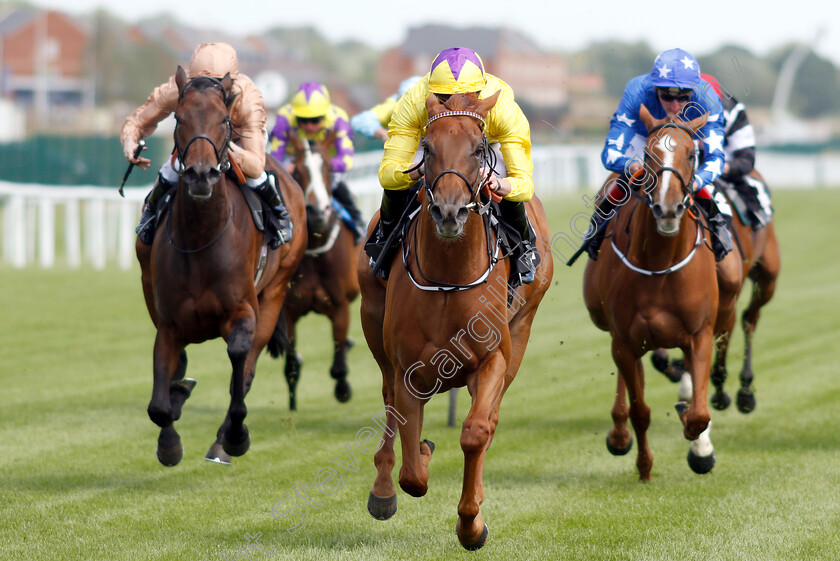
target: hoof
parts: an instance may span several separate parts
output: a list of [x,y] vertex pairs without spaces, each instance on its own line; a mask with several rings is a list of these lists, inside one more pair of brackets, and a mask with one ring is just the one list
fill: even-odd
[[477,540],[471,544],[467,544],[459,540],[461,544],[466,550],[470,551],[474,551],[480,549],[485,543],[489,534],[489,529],[485,523],[481,534]]
[[754,394],[749,388],[741,388],[738,392],[736,399],[736,403],[738,410],[742,413],[747,414],[753,411],[756,407],[756,402]]
[[210,448],[204,459],[209,462],[221,465],[230,466],[231,464],[231,456],[226,453],[221,443],[216,442]]
[[430,450],[430,455],[432,455],[435,449],[435,443],[430,440],[426,439],[422,441],[422,442],[426,443]]
[[157,458],[161,464],[167,467],[172,467],[178,464],[181,460],[183,456],[184,450],[180,440],[176,444],[166,447],[164,447],[159,444],[157,450]]
[[654,368],[661,373],[665,374],[667,370],[668,366],[668,358],[667,351],[661,350],[657,350],[652,352],[651,357],[651,362]]
[[392,517],[397,512],[397,497],[396,493],[390,497],[381,498],[370,492],[367,507],[370,514],[377,520],[386,520]]
[[710,472],[714,466],[716,461],[714,453],[708,456],[703,457],[695,455],[690,449],[687,458],[690,467],[696,474],[706,474]]
[[608,434],[606,438],[606,445],[608,450],[612,455],[617,456],[622,456],[627,454],[632,448],[633,443],[633,439],[632,434],[626,447],[620,448],[612,444]]
[[345,379],[341,379],[336,382],[334,393],[337,400],[342,403],[346,403],[351,399],[352,395],[352,391],[350,386]]
[[225,452],[232,456],[236,457],[244,455],[248,451],[251,442],[249,432],[246,425],[243,424],[242,429],[243,437],[240,442],[236,442],[229,440],[229,436],[227,430],[222,437],[222,446]]
[[347,337],[345,341],[345,350],[349,350],[355,346],[355,341],[353,338]]
[[713,407],[717,410],[725,410],[730,406],[731,402],[731,397],[725,392],[715,392],[711,399],[711,403]]
[[296,403],[296,397],[294,396],[290,396],[289,401],[289,407],[290,411],[295,411],[297,410]]

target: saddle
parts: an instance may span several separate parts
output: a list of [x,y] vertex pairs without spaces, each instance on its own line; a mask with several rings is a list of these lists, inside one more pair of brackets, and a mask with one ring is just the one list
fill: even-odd
[[[732,182],[725,180],[719,178],[715,183],[718,188],[724,193],[731,203],[743,224],[750,227],[754,230],[760,229],[767,225],[770,217],[763,207],[758,197],[757,189],[749,183],[747,179],[742,177],[740,181]],[[751,178],[749,179],[753,181],[758,181]]]

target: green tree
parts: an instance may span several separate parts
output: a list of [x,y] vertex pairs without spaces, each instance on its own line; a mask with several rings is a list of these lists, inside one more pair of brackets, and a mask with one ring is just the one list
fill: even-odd
[[[812,51],[807,56],[797,70],[794,80],[789,109],[795,115],[806,118],[812,118],[836,113],[840,108],[840,80],[837,69],[832,62],[817,55]],[[776,68],[780,70],[784,63],[797,46],[789,45],[772,53],[770,59]]]
[[574,73],[594,72],[604,76],[606,93],[620,98],[628,81],[635,76],[649,72],[656,54],[646,42],[627,43],[616,41],[595,42],[584,49],[572,55],[570,62],[570,68]]
[[747,49],[740,46],[730,44],[722,46],[710,54],[698,57],[702,73],[714,75],[729,94],[749,106],[769,106],[772,100],[778,73],[778,69],[768,60],[758,57]]

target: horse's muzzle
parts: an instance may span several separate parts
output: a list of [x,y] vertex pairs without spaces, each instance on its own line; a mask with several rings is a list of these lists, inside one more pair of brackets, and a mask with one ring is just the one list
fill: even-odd
[[430,205],[429,210],[437,228],[437,232],[440,237],[447,239],[457,238],[462,234],[464,226],[469,215],[469,209],[465,206],[457,204],[439,204],[435,203]]
[[210,198],[213,194],[214,189],[221,177],[221,171],[215,167],[210,166],[206,164],[201,164],[188,167],[183,173],[182,177],[187,186],[190,197],[196,200],[205,200]]

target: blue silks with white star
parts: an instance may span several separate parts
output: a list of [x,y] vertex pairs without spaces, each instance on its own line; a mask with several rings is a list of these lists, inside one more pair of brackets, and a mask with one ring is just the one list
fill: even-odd
[[[657,69],[658,58],[651,73],[635,77],[628,82],[618,108],[610,121],[610,127],[602,153],[602,162],[608,170],[621,173],[633,158],[641,162],[645,159],[643,151],[648,132],[639,118],[639,108],[643,103],[655,119],[666,118],[666,113],[657,96],[651,74]],[[710,84],[699,78],[697,82],[687,86],[693,89],[690,101],[683,111],[683,117],[687,122],[709,112],[708,122],[696,133],[695,139],[703,142],[703,158],[695,177],[700,188],[713,182],[721,173],[726,158],[723,150],[724,130],[724,114],[720,99]],[[696,65],[696,60],[686,57],[685,61],[676,61],[678,65]],[[678,76],[694,75],[698,69],[685,69]],[[674,70],[671,66],[663,70],[670,75]]]

